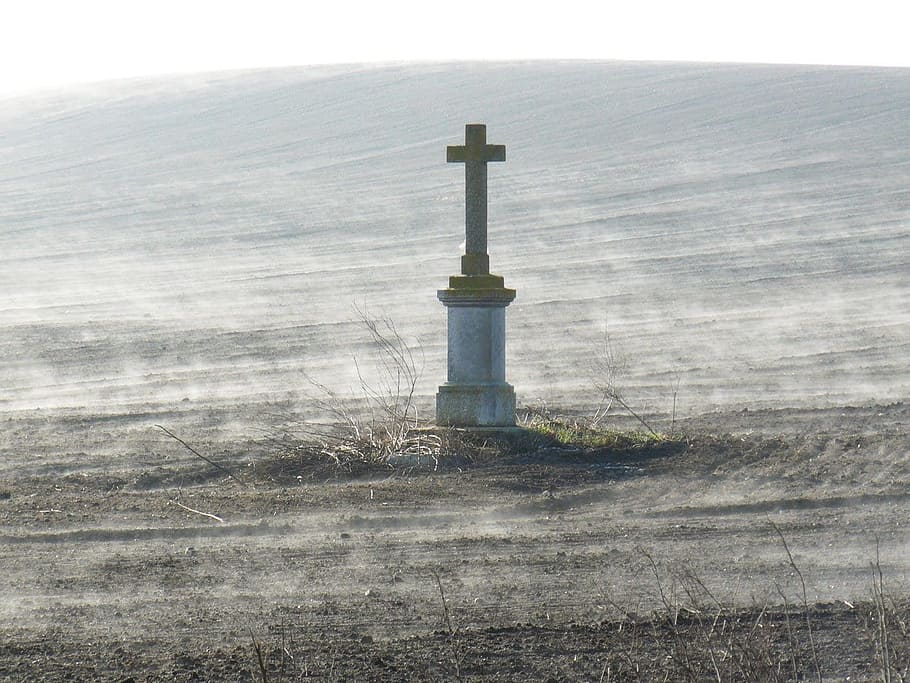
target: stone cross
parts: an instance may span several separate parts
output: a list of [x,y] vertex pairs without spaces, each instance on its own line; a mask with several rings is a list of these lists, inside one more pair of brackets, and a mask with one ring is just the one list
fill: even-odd
[[465,164],[465,221],[466,231],[465,254],[462,258],[462,275],[489,275],[489,257],[487,253],[487,163],[493,161],[504,162],[505,158],[505,145],[491,145],[486,143],[486,126],[482,124],[468,124],[465,128],[465,146],[447,146],[447,163],[459,162]]
[[516,290],[504,287],[504,277],[490,273],[487,246],[487,162],[505,160],[505,146],[486,144],[486,126],[481,124],[468,124],[465,130],[465,145],[447,146],[447,162],[465,163],[466,206],[465,211],[466,232],[465,253],[461,260],[461,274],[449,276],[449,287],[438,291],[437,296],[447,311],[447,379],[436,394],[436,417],[438,425],[467,428],[498,429],[513,428],[515,423],[515,389],[505,381],[505,310],[516,296]]

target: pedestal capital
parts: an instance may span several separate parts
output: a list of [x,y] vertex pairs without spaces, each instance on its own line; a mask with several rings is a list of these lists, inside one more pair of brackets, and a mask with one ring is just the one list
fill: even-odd
[[453,276],[450,280],[450,288],[437,290],[437,298],[447,307],[506,307],[513,301],[516,295],[516,290],[502,287],[502,278],[498,278],[500,286],[495,286],[495,282],[471,282],[472,286],[465,286],[461,281],[474,276]]

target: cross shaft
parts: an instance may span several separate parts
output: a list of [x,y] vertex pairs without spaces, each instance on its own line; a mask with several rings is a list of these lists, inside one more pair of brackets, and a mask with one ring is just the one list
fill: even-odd
[[467,124],[465,130],[465,146],[447,146],[447,163],[465,163],[465,228],[466,232],[465,255],[462,259],[462,274],[467,275],[489,275],[489,258],[487,254],[487,162],[505,162],[505,145],[491,145],[486,143],[486,126],[482,124]]

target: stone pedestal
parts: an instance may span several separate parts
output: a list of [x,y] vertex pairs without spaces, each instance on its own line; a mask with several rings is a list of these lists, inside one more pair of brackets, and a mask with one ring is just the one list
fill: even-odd
[[515,297],[515,291],[504,287],[501,277],[487,274],[472,276],[461,275],[450,278],[450,288],[438,291],[438,298],[447,308],[448,354],[447,382],[439,387],[436,399],[437,424],[462,427],[509,427],[515,425],[515,396],[513,387],[505,382],[505,309]]

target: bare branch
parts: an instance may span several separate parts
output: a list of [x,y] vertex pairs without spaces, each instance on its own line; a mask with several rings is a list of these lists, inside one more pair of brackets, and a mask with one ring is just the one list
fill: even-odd
[[247,483],[236,476],[232,471],[198,452],[183,440],[161,425],[154,426],[166,434],[166,435],[175,440],[196,456],[225,473],[230,477],[245,487]]
[[172,500],[168,502],[173,504],[180,508],[192,513],[193,513],[210,518],[224,524],[224,519],[216,515],[208,513],[186,506],[175,500]]

